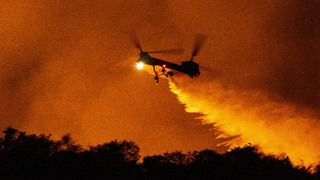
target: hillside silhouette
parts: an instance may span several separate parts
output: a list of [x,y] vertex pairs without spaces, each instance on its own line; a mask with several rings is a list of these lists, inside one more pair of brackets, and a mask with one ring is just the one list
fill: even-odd
[[257,149],[249,144],[247,146],[235,148],[223,154],[219,154],[211,150],[195,151],[187,153],[183,153],[179,151],[157,155],[142,157],[139,154],[140,148],[132,141],[119,141],[115,140],[87,148],[84,148],[74,142],[69,134],[65,135],[58,141],[51,140],[50,136],[44,135],[27,134],[16,129],[9,127],[3,131],[4,135],[0,139],[0,179],[108,179],[112,178],[121,179],[320,179],[320,165],[317,166],[314,173],[310,173],[310,167],[293,166],[288,157],[284,155],[277,156],[273,155],[267,155],[258,151]]

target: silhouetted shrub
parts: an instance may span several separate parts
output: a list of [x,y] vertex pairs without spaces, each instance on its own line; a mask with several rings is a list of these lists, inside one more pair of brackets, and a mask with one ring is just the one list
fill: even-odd
[[139,153],[140,149],[134,142],[130,141],[119,141],[116,140],[100,145],[90,147],[90,148],[89,152],[94,153],[95,153],[100,157],[106,158],[110,161],[115,162],[125,162],[136,163],[140,158],[140,157]]

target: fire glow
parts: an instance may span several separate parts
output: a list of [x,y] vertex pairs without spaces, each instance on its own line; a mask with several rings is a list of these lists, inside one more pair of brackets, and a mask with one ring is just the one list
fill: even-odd
[[221,131],[220,137],[237,136],[241,136],[230,141],[231,147],[242,146],[248,143],[259,146],[265,153],[281,154],[283,153],[287,154],[292,162],[296,165],[308,165],[319,162],[319,152],[320,136],[318,132],[319,126],[319,122],[303,113],[297,113],[294,108],[289,105],[276,103],[269,100],[265,97],[257,92],[238,92],[224,88],[217,82],[203,83],[205,82],[194,82],[179,78],[175,78],[169,82],[171,91],[176,94],[180,102],[185,104],[187,113],[203,113],[203,124],[214,124],[217,129]]

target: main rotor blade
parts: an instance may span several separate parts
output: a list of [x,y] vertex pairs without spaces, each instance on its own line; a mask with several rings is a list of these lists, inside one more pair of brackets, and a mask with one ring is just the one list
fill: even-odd
[[142,49],[139,39],[137,38],[137,34],[133,31],[129,33],[128,34],[132,42],[134,43],[135,47],[139,49],[140,51]]
[[205,36],[207,35],[201,34],[197,34],[196,39],[195,37],[195,42],[193,50],[192,57],[196,56],[204,43],[207,37]]
[[159,53],[168,54],[181,55],[184,51],[184,49],[167,49],[169,50],[165,50],[151,51],[147,53]]

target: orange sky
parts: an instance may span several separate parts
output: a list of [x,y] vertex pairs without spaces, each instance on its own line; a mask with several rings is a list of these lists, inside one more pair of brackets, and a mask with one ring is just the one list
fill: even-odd
[[[201,120],[195,118],[200,114],[189,114],[170,90],[167,80],[161,79],[159,86],[155,85],[153,77],[146,72],[137,70],[134,65],[138,52],[130,41],[126,33],[133,30],[137,32],[144,50],[153,50],[173,48],[185,48],[185,53],[181,56],[159,55],[155,56],[177,63],[190,57],[195,34],[201,32],[209,37],[195,61],[200,63],[201,81],[208,82],[216,82],[225,89],[234,92],[259,92],[270,102],[288,105],[291,112],[306,111],[318,124],[320,108],[320,79],[319,66],[320,14],[318,2],[300,0],[288,1],[278,1],[274,0],[258,3],[251,1],[160,1],[141,0],[135,1],[105,1],[101,0],[68,2],[56,0],[48,2],[14,0],[0,2],[0,107],[1,129],[10,126],[29,132],[52,134],[56,138],[69,132],[76,141],[85,145],[100,143],[115,139],[133,140],[140,146],[143,153],[148,154],[177,150],[192,150],[206,148],[216,148],[217,141],[210,125],[201,126]],[[201,66],[206,66],[213,71],[202,71]],[[266,121],[271,123],[282,116]]]

